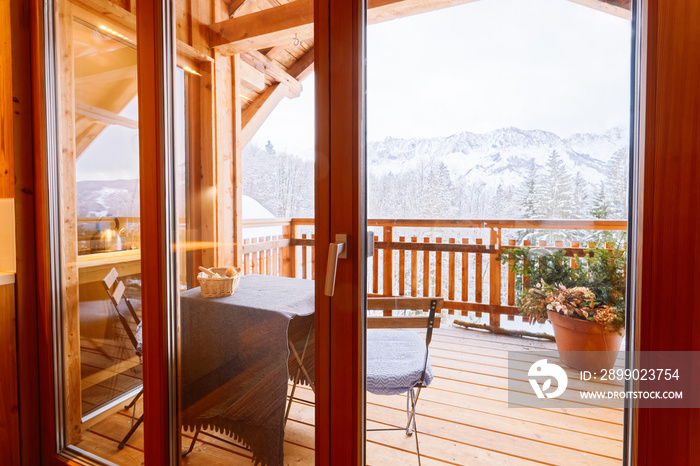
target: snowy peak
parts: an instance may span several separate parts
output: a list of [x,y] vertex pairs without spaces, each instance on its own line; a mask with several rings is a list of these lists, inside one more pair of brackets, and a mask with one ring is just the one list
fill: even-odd
[[534,160],[536,165],[543,166],[548,156],[555,150],[559,153],[568,169],[573,173],[579,173],[592,182],[602,179],[606,163],[615,152],[626,147],[628,143],[627,133],[621,128],[614,128],[600,134],[578,133],[564,139],[551,132],[539,130],[523,130],[512,126],[485,133],[462,132],[447,137],[399,139],[388,137],[384,141],[368,143],[368,166],[370,174],[378,176],[389,172],[400,173],[417,169],[435,162],[442,162],[447,166],[453,178],[472,178],[501,184],[514,185],[522,181],[523,168]]

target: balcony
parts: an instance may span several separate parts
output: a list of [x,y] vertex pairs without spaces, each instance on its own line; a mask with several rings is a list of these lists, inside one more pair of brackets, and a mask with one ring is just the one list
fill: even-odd
[[[577,240],[609,237],[626,231],[626,221],[578,220],[370,220],[367,227],[374,232],[374,253],[368,260],[368,289],[371,295],[392,296],[400,295],[421,296],[438,295],[445,298],[442,327],[436,330],[430,347],[435,380],[422,394],[418,409],[419,441],[424,464],[621,464],[623,448],[623,410],[584,404],[578,409],[513,408],[508,405],[507,351],[522,351],[536,358],[544,351],[557,350],[552,341],[504,335],[511,322],[522,325],[515,302],[519,288],[514,274],[496,258],[506,247],[527,246],[564,250],[567,256],[581,255],[593,242]],[[315,280],[313,219],[247,220],[243,253],[245,274],[269,274]],[[116,409],[86,426],[80,447],[120,463],[139,462],[143,452],[143,432],[139,429],[123,451],[115,448],[129,428],[130,412]],[[310,464],[314,457],[313,394],[307,387],[297,387],[297,395],[308,401],[294,403],[286,430],[285,456],[289,464]],[[367,464],[415,464],[415,440],[399,432],[368,432]],[[203,432],[184,464],[250,464],[250,453],[219,434]],[[405,397],[367,395],[367,427],[399,427],[405,420]],[[80,258],[86,280],[100,268],[120,264],[127,269],[138,264],[138,250],[125,250]],[[498,333],[468,330],[453,324],[458,319],[481,319],[492,327],[503,327]],[[573,389],[584,387],[575,371],[567,370]],[[182,445],[188,445],[192,434],[183,433]],[[373,311],[389,315],[393,311]]]

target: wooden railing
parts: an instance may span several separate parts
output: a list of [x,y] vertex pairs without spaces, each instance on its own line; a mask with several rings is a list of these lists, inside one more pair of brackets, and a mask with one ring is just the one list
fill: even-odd
[[[593,247],[596,243],[545,239],[535,239],[558,231],[626,231],[627,223],[622,220],[368,220],[368,226],[375,234],[375,254],[368,261],[368,288],[372,296],[439,296],[445,298],[444,307],[450,314],[475,312],[476,318],[488,313],[490,325],[500,325],[500,316],[505,315],[511,321],[518,313],[516,306],[516,278],[506,262],[502,263],[496,259],[505,247],[534,246],[565,251],[566,256],[582,255],[586,247]],[[280,226],[280,234],[245,240],[243,248],[245,273],[255,273],[315,279],[315,261],[313,227],[313,219],[275,219],[244,221],[244,228]],[[517,241],[527,231],[532,239]]]

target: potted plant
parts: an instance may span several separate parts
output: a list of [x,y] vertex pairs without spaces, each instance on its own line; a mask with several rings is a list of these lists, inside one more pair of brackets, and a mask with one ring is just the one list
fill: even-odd
[[564,256],[564,251],[553,252],[541,249],[519,248],[504,251],[502,259],[507,258],[516,274],[523,289],[519,304],[520,312],[532,323],[543,323],[548,320],[553,324],[556,343],[562,362],[575,369],[596,372],[613,367],[620,347],[625,324],[625,278],[626,250],[618,248],[607,249],[599,248],[587,249],[583,257],[572,259]]

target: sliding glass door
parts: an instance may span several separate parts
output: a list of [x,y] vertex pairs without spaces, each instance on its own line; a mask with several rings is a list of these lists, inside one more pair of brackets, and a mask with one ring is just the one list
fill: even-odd
[[54,450],[63,456],[117,464],[174,464],[182,461],[191,464],[313,464],[336,464],[340,456],[355,464],[362,458],[362,317],[364,313],[364,204],[362,166],[362,28],[364,11],[361,2],[218,2],[207,0],[140,2],[108,0],[59,0],[45,4],[46,90],[51,144],[48,148],[53,306],[45,324],[53,334]]

